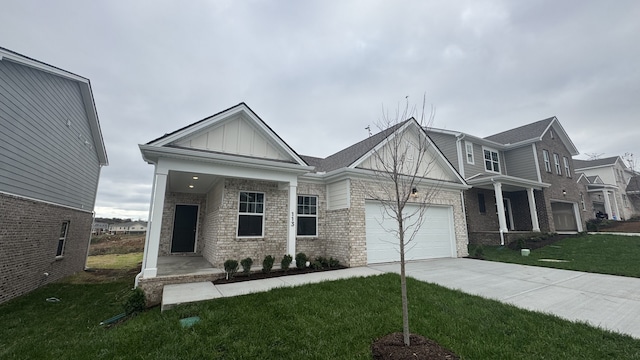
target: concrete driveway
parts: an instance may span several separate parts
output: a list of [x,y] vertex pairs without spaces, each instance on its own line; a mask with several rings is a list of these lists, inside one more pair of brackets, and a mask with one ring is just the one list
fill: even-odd
[[[521,308],[553,314],[568,320],[586,322],[592,325],[640,338],[640,279],[520,265],[460,258],[456,259],[438,259],[406,263],[407,275],[416,279],[511,304]],[[385,272],[400,272],[400,266],[397,262],[392,264],[371,265],[370,268]]]

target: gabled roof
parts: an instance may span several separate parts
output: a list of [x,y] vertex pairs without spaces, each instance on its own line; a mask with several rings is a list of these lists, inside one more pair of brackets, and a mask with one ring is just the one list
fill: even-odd
[[316,167],[315,172],[327,172],[342,168],[348,167],[363,156],[375,148],[379,144],[398,129],[404,125],[408,121],[413,119],[408,119],[367,138],[332,155],[324,159],[310,157],[308,156],[304,156],[305,159],[310,159],[313,163],[308,164]]
[[627,186],[626,191],[628,193],[640,193],[640,175],[635,175],[635,176],[631,178]]
[[538,121],[485,137],[484,139],[509,146],[511,146],[530,143],[542,140],[543,136],[553,127],[560,138],[572,155],[578,155],[579,153],[577,149],[555,116]]
[[0,61],[10,61],[25,66],[29,67],[67,79],[77,82],[81,92],[83,104],[88,118],[88,124],[90,128],[96,151],[100,165],[108,165],[108,160],[105,146],[100,126],[94,99],[89,79],[83,77],[57,67],[45,63],[23,55],[0,46]]
[[[599,159],[587,160],[573,159],[575,170],[582,169],[610,166],[615,165],[618,160],[621,160],[619,156],[610,157]],[[621,161],[623,165],[625,164]]]
[[[234,115],[239,114],[245,114],[247,118],[251,119],[260,129],[267,136],[291,157],[296,165],[308,166],[306,161],[299,155],[245,103],[241,103],[224,110],[155,139],[140,147],[143,152],[143,157],[146,150],[152,148],[173,148],[180,149],[174,143],[193,135],[204,129],[224,121]],[[218,152],[198,149],[192,150],[202,153],[216,154]],[[235,155],[240,157],[251,158],[248,156]]]

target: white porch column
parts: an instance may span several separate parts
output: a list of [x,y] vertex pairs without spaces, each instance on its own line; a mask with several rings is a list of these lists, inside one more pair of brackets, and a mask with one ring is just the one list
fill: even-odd
[[293,257],[295,263],[296,247],[297,219],[296,212],[297,214],[297,183],[289,182],[289,221],[288,232],[287,249],[287,253]]
[[502,195],[502,186],[500,182],[493,182],[497,208],[500,230],[500,232],[507,233],[508,231],[505,213],[503,196]]
[[157,276],[157,265],[163,210],[167,180],[167,173],[156,170],[154,179],[151,203],[149,221],[146,241],[145,246],[145,256],[142,268],[143,278],[152,278]]
[[532,188],[527,188],[527,191],[529,206],[530,213],[532,225],[532,231],[536,232],[540,232],[538,216],[537,217],[536,202],[535,204],[534,189]]
[[602,190],[603,195],[605,204],[605,210],[610,220],[612,217],[612,209],[609,197],[608,191],[606,190]]
[[616,220],[621,220],[621,217],[619,208],[617,200],[616,192],[615,189],[612,193],[614,201],[615,210]]

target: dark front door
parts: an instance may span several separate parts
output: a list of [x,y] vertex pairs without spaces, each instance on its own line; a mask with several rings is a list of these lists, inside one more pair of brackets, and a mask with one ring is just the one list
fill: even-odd
[[176,205],[173,232],[171,250],[172,253],[187,252],[195,252],[196,229],[197,225],[198,205]]

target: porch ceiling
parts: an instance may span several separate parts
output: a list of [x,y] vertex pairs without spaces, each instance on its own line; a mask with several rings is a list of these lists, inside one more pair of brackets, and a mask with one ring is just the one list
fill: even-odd
[[176,192],[193,193],[202,194],[206,193],[210,190],[212,186],[220,177],[215,175],[195,173],[175,171],[169,171],[167,186],[171,192]]

